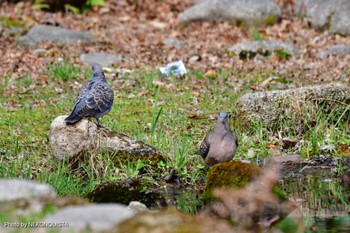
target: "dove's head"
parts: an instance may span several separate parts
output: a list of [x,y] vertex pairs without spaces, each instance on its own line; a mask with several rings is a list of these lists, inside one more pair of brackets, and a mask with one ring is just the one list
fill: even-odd
[[92,69],[93,73],[99,73],[103,72],[102,66],[99,64],[96,63],[92,65]]
[[219,114],[219,120],[220,122],[224,122],[228,119],[228,115],[227,112],[223,111],[222,110]]

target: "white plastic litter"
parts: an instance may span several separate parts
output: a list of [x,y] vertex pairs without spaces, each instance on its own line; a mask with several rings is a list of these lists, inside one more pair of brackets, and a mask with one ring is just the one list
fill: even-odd
[[171,75],[179,76],[183,75],[187,73],[186,69],[182,61],[180,60],[181,61],[172,62],[167,64],[166,66],[162,67],[159,68],[159,71],[163,74],[167,76]]

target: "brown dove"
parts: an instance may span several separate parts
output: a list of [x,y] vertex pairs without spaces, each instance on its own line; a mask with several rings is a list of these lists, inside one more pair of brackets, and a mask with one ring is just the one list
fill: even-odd
[[227,112],[223,111],[219,115],[217,123],[214,129],[207,135],[205,137],[202,142],[198,151],[198,154],[204,159],[206,164],[211,165],[218,163],[226,162],[232,160],[236,152],[238,145],[238,138],[230,128],[228,120],[228,116]]

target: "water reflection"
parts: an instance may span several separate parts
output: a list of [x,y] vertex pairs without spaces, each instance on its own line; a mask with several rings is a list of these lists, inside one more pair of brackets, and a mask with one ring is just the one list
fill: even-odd
[[301,173],[292,172],[285,177],[280,184],[282,189],[292,198],[300,202],[297,209],[278,225],[278,228],[283,232],[287,233],[302,232],[333,233],[350,232],[350,217],[348,213],[350,209],[349,205],[350,201],[350,189],[342,186],[340,181],[332,173],[329,168],[325,169],[312,167],[307,168],[303,168]]

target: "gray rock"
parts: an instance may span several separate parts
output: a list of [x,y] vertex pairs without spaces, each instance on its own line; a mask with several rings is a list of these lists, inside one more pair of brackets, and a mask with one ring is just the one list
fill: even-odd
[[283,51],[292,56],[297,56],[299,53],[298,49],[292,44],[279,41],[273,41],[267,40],[265,41],[253,41],[237,43],[229,49],[229,51],[239,55],[242,56],[249,54],[256,54],[258,53],[264,55],[268,53],[269,54],[270,54],[276,51]]
[[196,63],[197,62],[201,60],[201,57],[197,55],[194,55],[193,57],[192,55],[188,61],[190,64]]
[[164,43],[166,47],[171,47],[180,48],[184,47],[185,43],[182,41],[178,39],[172,38],[167,38],[163,40],[163,44]]
[[21,199],[27,199],[47,197],[52,197],[56,196],[54,189],[50,186],[46,184],[42,184],[32,181],[28,180],[16,179],[0,179],[0,202],[5,201],[13,201]]
[[195,5],[187,9],[179,16],[181,22],[186,22],[202,20],[209,21],[218,20],[222,20],[233,21],[239,23],[264,25],[268,25],[277,22],[281,15],[281,10],[279,6],[270,0],[207,0],[203,1],[197,1]]
[[143,156],[160,156],[159,152],[154,148],[140,141],[137,141],[131,138],[126,135],[111,131],[105,128],[97,128],[96,124],[84,119],[73,125],[67,125],[64,120],[67,116],[60,116],[55,118],[50,127],[49,142],[55,157],[60,160],[69,159],[87,152],[93,153],[99,151],[118,152],[118,155],[123,154]]
[[112,229],[119,223],[133,216],[135,212],[127,208],[128,207],[123,205],[117,204],[91,204],[93,205],[73,206],[67,207],[58,211],[55,213],[46,217],[42,222],[51,223],[65,223],[64,227],[65,226],[69,227],[55,228],[56,230],[67,232],[97,232],[108,231]]
[[57,159],[62,160],[71,158],[84,152],[89,150],[93,150],[96,146],[97,137],[98,137],[97,129],[97,125],[87,120],[82,120],[74,125],[67,125],[65,121],[64,121],[67,116],[60,116],[55,118],[50,127],[49,142],[51,146],[54,155]]
[[[263,127],[268,128],[273,128],[276,126],[281,126],[281,121],[288,125],[288,121],[294,127],[304,127],[307,122],[311,122],[315,120],[316,114],[321,105],[325,112],[332,113],[334,117],[339,117],[345,111],[346,105],[350,103],[350,86],[343,83],[329,83],[320,85],[306,86],[301,88],[278,91],[273,91],[249,93],[242,96],[239,100],[236,107],[237,111],[235,119],[235,125],[250,127],[253,125],[253,122],[262,122]],[[344,115],[342,119],[347,118]]]
[[300,15],[305,16],[314,28],[323,30],[328,28],[332,33],[336,33],[344,35],[350,35],[350,1],[346,0],[295,0],[295,12]]
[[19,27],[12,27],[8,28],[6,27],[2,28],[0,25],[0,30],[3,30],[5,34],[14,35],[21,35],[23,32],[23,28]]
[[129,204],[128,208],[132,210],[137,213],[140,212],[144,212],[149,210],[146,205],[138,201],[131,201]]
[[85,42],[90,42],[94,40],[93,36],[89,32],[85,32],[75,31],[58,27],[46,25],[37,25],[32,28],[27,34],[23,36],[18,39],[18,43],[23,44],[34,45],[42,41],[51,41],[56,43],[67,44],[72,44],[80,42],[80,41]]
[[335,45],[330,47],[325,50],[319,51],[319,53],[317,55],[318,57],[323,58],[327,57],[331,55],[341,55],[339,56],[345,55],[349,55],[350,53],[350,46],[346,45]]
[[90,65],[94,65],[92,64],[98,63],[104,67],[106,67],[112,64],[122,62],[123,60],[123,56],[121,55],[117,55],[100,52],[101,53],[85,53],[80,55],[80,60],[84,63]]

